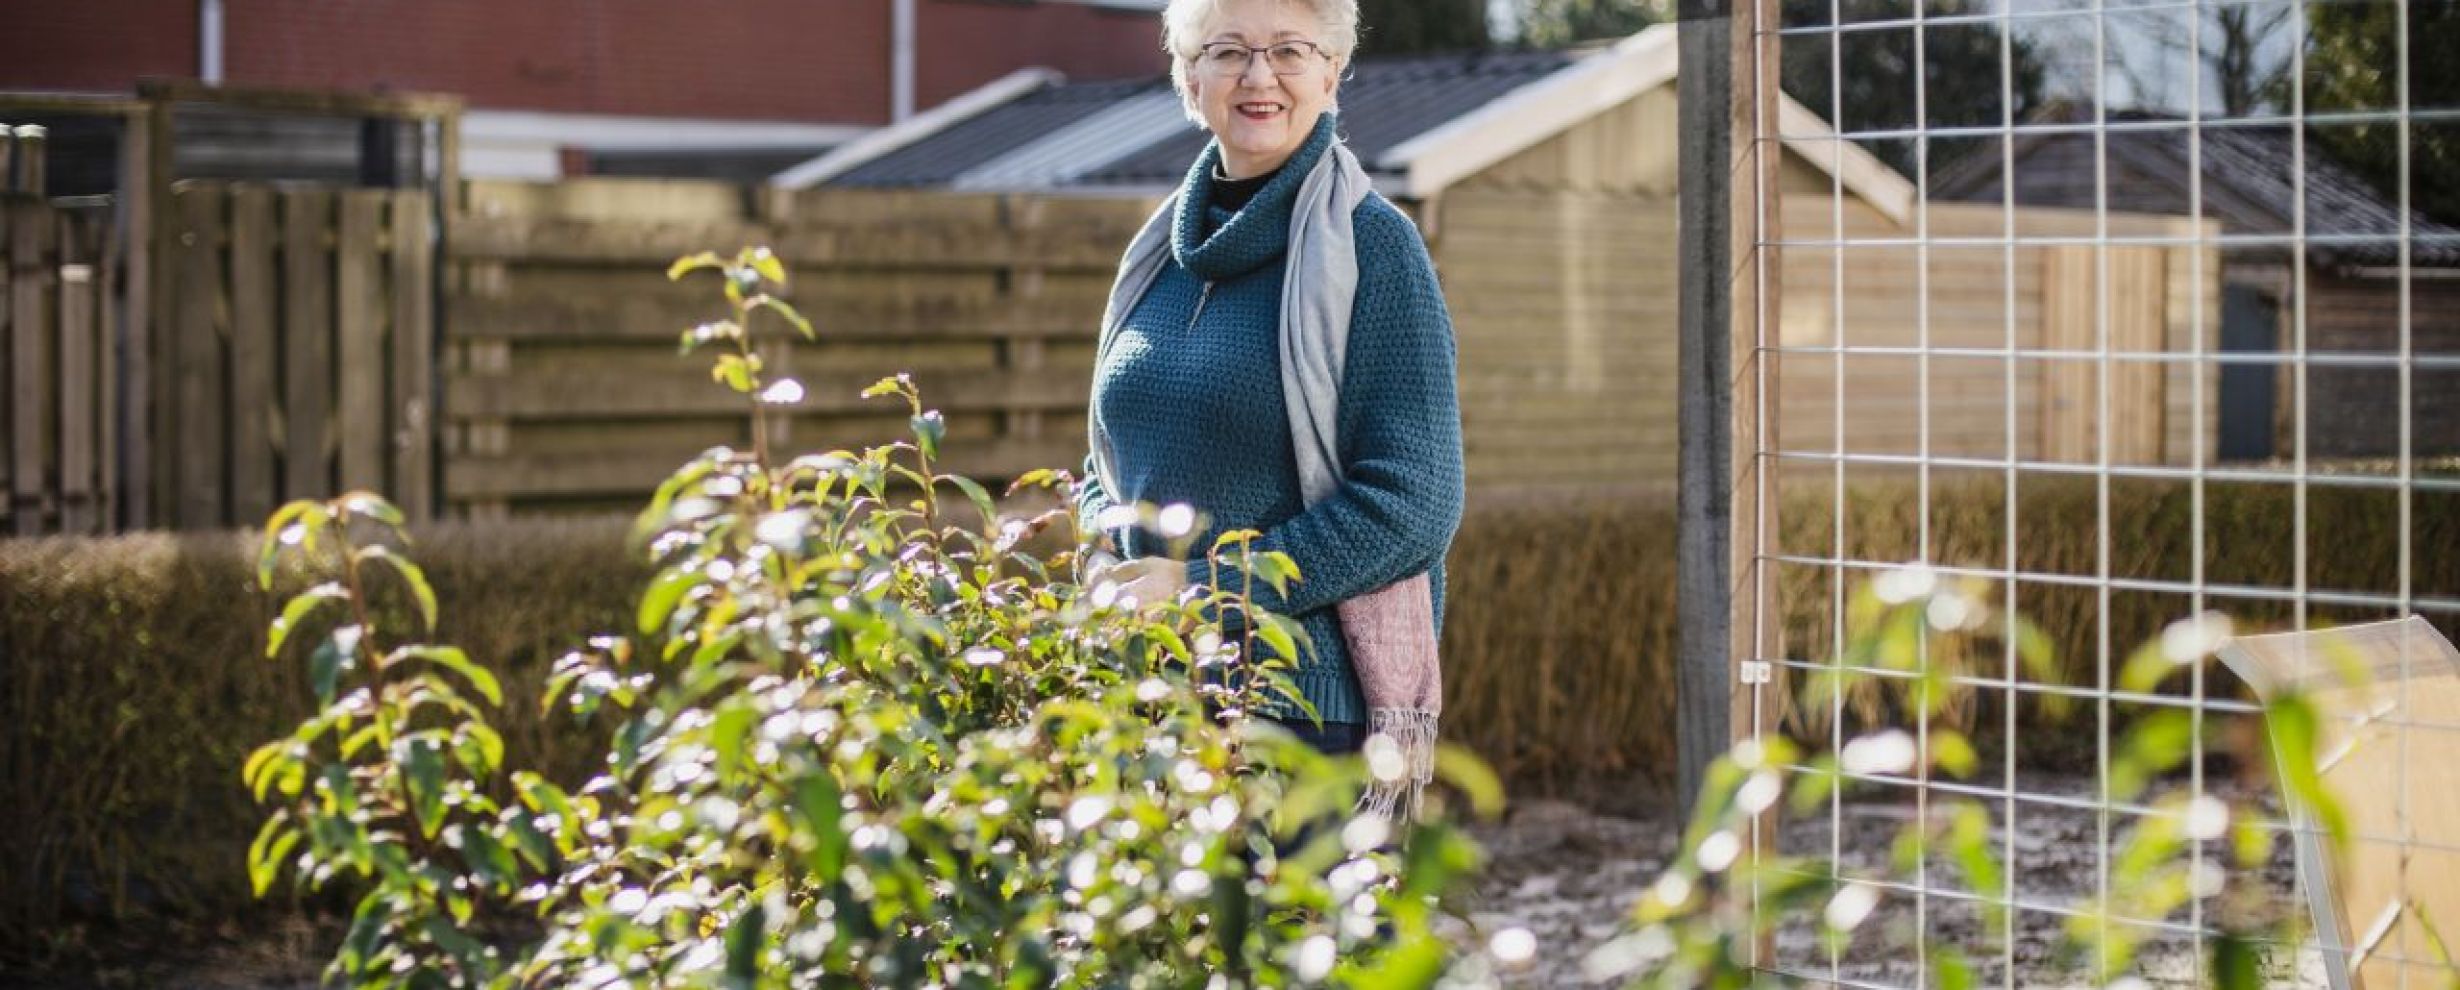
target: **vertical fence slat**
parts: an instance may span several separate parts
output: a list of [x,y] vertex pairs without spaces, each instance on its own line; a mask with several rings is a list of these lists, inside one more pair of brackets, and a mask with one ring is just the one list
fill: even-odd
[[333,196],[322,189],[283,192],[284,305],[283,309],[284,415],[286,429],[283,499],[323,497],[333,494],[330,450],[333,377],[331,296],[333,271],[327,249],[332,219]]
[[23,535],[41,532],[46,528],[50,507],[46,505],[48,437],[50,396],[56,384],[47,360],[48,312],[48,266],[55,229],[46,203],[20,198],[7,205],[13,215],[9,227],[11,250],[9,306],[11,310],[10,365],[14,381],[10,384],[12,485],[15,504],[15,531]]
[[411,519],[428,519],[434,516],[433,357],[434,353],[433,256],[430,241],[430,197],[414,190],[393,193],[391,217],[392,346],[394,449],[395,462],[392,497]]
[[217,322],[218,301],[224,285],[221,255],[223,190],[218,186],[191,186],[174,194],[179,227],[174,239],[176,308],[170,323],[175,387],[174,423],[178,524],[186,529],[220,526],[228,523],[225,489],[226,452],[224,422],[228,402],[224,390],[224,351]]
[[[15,322],[13,316],[12,274],[15,266],[13,243],[14,218],[7,202],[0,199],[0,386],[13,385],[17,374],[11,356]],[[12,530],[15,516],[12,448],[14,409],[11,403],[0,400],[0,525]],[[12,139],[0,127],[0,148],[5,148]]]
[[58,311],[59,417],[59,532],[89,534],[97,530],[96,489],[97,338],[93,247],[83,217],[63,213],[58,218],[57,232],[60,246]]
[[106,217],[96,226],[94,258],[97,350],[96,389],[96,508],[100,530],[119,531],[123,512],[120,468],[122,431],[120,425],[122,363],[118,353],[121,323],[125,311],[120,301],[124,285],[119,264],[125,240],[121,237],[115,219]]
[[[2041,348],[2062,352],[2089,352],[2096,347],[2095,285],[2097,266],[2092,247],[2056,246],[2045,248],[2042,261]],[[2094,460],[2098,377],[2092,364],[2071,360],[2047,360],[2041,366],[2041,457],[2047,461],[2077,463]]]
[[274,454],[281,444],[275,428],[277,350],[275,340],[277,313],[274,201],[270,190],[260,186],[233,187],[229,251],[230,277],[232,425],[231,429],[232,513],[240,525],[262,522],[276,505],[277,471]]
[[385,491],[386,451],[384,421],[387,382],[378,255],[385,192],[380,190],[350,190],[341,195],[336,257],[336,336],[338,355],[338,422],[341,486],[346,490]]

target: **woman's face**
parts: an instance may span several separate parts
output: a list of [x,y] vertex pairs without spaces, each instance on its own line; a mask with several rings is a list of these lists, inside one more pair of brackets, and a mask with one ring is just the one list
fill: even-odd
[[[1273,56],[1263,53],[1224,64],[1213,57],[1228,50],[1208,47],[1189,68],[1187,78],[1201,116],[1222,147],[1224,171],[1232,178],[1248,178],[1277,168],[1297,150],[1332,103],[1339,79],[1339,65],[1316,49],[1300,45],[1304,57],[1282,60],[1282,68],[1298,68],[1293,74],[1277,73]],[[1285,0],[1235,0],[1225,5],[1201,43],[1230,43],[1261,49],[1282,42],[1324,43],[1321,23],[1306,5]]]

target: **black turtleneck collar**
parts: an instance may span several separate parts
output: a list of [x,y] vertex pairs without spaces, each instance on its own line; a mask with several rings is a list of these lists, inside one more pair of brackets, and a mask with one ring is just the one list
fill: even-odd
[[1213,183],[1211,200],[1213,206],[1232,212],[1240,210],[1279,173],[1286,165],[1246,179],[1230,179],[1217,174]]

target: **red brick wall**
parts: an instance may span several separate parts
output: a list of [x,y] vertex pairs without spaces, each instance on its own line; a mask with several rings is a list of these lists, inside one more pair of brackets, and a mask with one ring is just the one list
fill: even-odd
[[924,109],[1023,66],[1039,64],[1059,69],[1073,79],[1107,79],[1161,74],[1169,70],[1160,48],[1160,18],[1155,12],[1112,9],[1072,3],[1020,3],[1013,0],[921,0],[918,7],[917,104]]
[[127,91],[140,75],[192,76],[197,72],[196,0],[0,0],[0,89],[32,89]]
[[[730,0],[705,4],[623,0],[225,0],[225,76],[232,83],[296,87],[412,90],[461,93],[476,107],[676,117],[858,123],[883,123],[888,115],[890,0]],[[1076,78],[1108,78],[1162,71],[1155,14],[1021,0],[919,0],[918,100],[925,108],[1025,65],[1050,65]],[[195,0],[0,0],[0,87],[127,90],[139,75],[194,75],[197,69]]]

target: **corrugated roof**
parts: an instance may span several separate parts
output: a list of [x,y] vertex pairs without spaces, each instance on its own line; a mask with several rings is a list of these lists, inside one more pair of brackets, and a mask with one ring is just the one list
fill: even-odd
[[1168,83],[1149,79],[1065,84],[1043,88],[971,118],[856,167],[832,180],[830,184],[870,186],[937,186],[951,183],[960,175],[1114,103]]
[[[837,185],[896,186],[966,185],[981,188],[1069,188],[1171,185],[1179,180],[1208,137],[1178,115],[1150,112],[1170,90],[1166,77],[1143,80],[1063,84],[1038,91],[863,164],[831,181]],[[1579,56],[1561,52],[1502,52],[1359,59],[1341,89],[1344,137],[1371,171],[1382,153],[1513,90],[1539,80],[1572,64]],[[1101,127],[1077,126],[1102,113],[1115,117]]]

